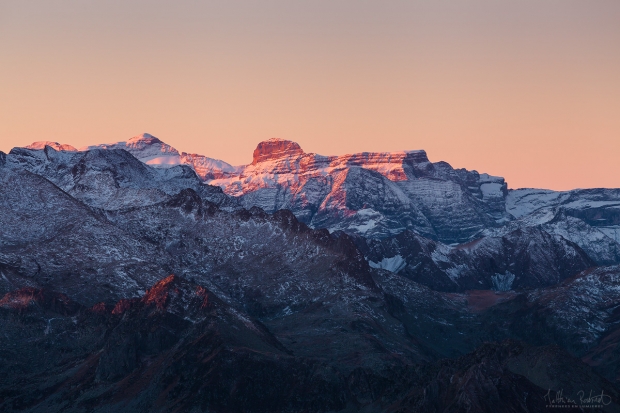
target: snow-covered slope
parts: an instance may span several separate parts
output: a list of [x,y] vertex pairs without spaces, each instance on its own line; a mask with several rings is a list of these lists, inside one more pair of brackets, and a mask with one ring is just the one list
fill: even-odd
[[55,289],[65,292],[85,302],[101,301],[110,297],[125,297],[137,294],[166,274],[162,266],[165,262],[159,248],[147,245],[132,237],[44,178],[24,170],[15,170],[5,167],[0,170],[0,290],[7,292],[19,287],[53,285]]
[[518,228],[500,237],[485,237],[459,246],[450,246],[424,238],[410,231],[406,231],[394,237],[379,239],[354,238],[358,247],[366,257],[372,267],[384,269],[440,291],[457,291],[483,289],[502,291],[553,285],[595,264],[579,246],[558,235],[548,233],[537,227]]
[[537,226],[552,234],[559,235],[581,246],[596,263],[603,265],[607,265],[620,262],[620,189],[599,189],[575,190],[562,192],[534,189],[526,189],[510,190],[506,199],[506,210],[517,219],[500,228],[491,228],[484,231],[484,235],[500,236],[518,228],[531,227]]
[[204,180],[228,176],[237,172],[236,168],[223,161],[210,158],[202,155],[192,154],[181,152],[148,133],[144,133],[128,140],[114,143],[88,146],[80,149],[82,151],[97,149],[124,149],[141,161],[153,167],[168,168],[178,165],[188,165],[192,167],[200,178]]
[[42,150],[47,146],[48,146],[58,151],[77,151],[77,149],[70,145],[66,144],[61,144],[57,142],[45,141],[38,141],[26,146],[27,149]]
[[223,207],[237,208],[236,200],[224,194],[220,188],[205,184],[200,180],[192,169],[185,165],[171,165],[167,168],[153,168],[141,162],[125,150],[119,149],[93,149],[85,151],[76,151],[58,150],[46,144],[42,149],[22,148],[14,148],[6,157],[5,163],[12,170],[26,170],[44,177],[74,197],[91,206],[110,210],[154,204],[162,201],[186,188],[192,188],[205,199]]

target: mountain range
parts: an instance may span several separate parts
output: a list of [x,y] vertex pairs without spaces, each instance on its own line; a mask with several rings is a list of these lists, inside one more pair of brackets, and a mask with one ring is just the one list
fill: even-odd
[[180,151],[145,133],[127,141],[78,149],[64,143],[40,142],[0,154],[0,294],[0,373],[0,410],[41,412],[184,411],[233,412],[374,412],[549,411],[561,392],[572,400],[571,408],[583,408],[580,392],[604,395],[590,406],[596,411],[620,411],[620,329],[620,189],[586,189],[561,192],[535,189],[509,189],[505,179],[430,161],[423,150],[329,156],[305,153],[297,143],[276,138],[259,143],[249,165],[233,166],[223,161]]

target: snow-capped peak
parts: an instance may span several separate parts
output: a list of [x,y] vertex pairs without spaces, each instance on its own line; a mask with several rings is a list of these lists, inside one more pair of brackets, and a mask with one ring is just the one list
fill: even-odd
[[223,161],[210,158],[202,155],[180,152],[175,148],[167,144],[156,137],[148,133],[143,133],[132,138],[126,141],[90,146],[81,150],[104,149],[123,149],[129,152],[135,157],[141,161],[151,166],[161,168],[168,168],[179,165],[187,165],[193,168],[199,177],[204,180],[226,177],[237,169]]
[[179,153],[176,149],[163,142],[156,137],[147,133],[144,133],[133,137],[127,141],[113,142],[113,143],[93,145],[81,148],[81,150],[104,149],[125,149],[144,162],[144,159],[157,154],[169,154],[178,155]]
[[82,148],[80,150],[107,149],[122,149],[129,152],[138,159],[143,162],[150,165],[155,166],[169,167],[181,164],[180,155],[176,149],[160,140],[156,137],[148,133],[143,133],[132,138],[127,141],[123,141],[105,144],[94,145]]
[[[171,148],[171,147],[160,140],[156,137],[148,133],[144,133],[133,137],[126,142],[126,145],[130,147],[145,147],[151,145],[160,145],[167,148]],[[177,150],[173,148],[172,148],[175,152]]]
[[77,151],[76,147],[66,144],[61,144],[57,142],[45,141],[37,141],[25,147],[28,149],[41,150],[48,146],[58,151]]

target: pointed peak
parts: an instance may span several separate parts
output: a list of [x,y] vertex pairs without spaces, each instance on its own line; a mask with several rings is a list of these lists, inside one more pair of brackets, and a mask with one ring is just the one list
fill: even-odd
[[[153,155],[166,153],[176,155],[178,155],[178,151],[174,148],[152,135],[144,132],[143,134],[135,136],[124,143],[126,149],[135,155],[134,151],[139,151],[148,157]],[[155,151],[154,154],[150,152]],[[142,156],[138,156],[140,159]]]
[[286,157],[303,155],[304,153],[300,145],[293,141],[276,138],[272,138],[268,140],[260,142],[254,151],[252,164],[255,165],[260,162]]
[[141,134],[133,137],[127,141],[127,144],[137,144],[135,143],[152,144],[163,143],[161,140],[154,136],[148,133],[143,133]]
[[[179,154],[177,150],[151,134],[144,133],[133,137],[129,140],[105,144],[99,144],[85,147],[80,150],[109,149],[124,149],[143,162],[150,164],[151,163],[159,163],[157,158],[170,155],[175,156]],[[176,164],[179,162],[174,162],[171,164]]]
[[46,145],[58,151],[77,151],[76,147],[66,144],[61,144],[57,142],[47,141],[38,141],[26,146],[26,149],[41,150],[45,149]]

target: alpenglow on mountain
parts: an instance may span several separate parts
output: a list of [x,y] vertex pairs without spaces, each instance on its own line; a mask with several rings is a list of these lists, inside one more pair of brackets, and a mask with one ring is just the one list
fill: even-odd
[[[507,223],[536,213],[535,223],[544,223],[551,219],[543,213],[558,207],[570,215],[584,220],[615,242],[620,241],[620,196],[618,190],[579,190],[562,192],[530,189],[509,190],[503,178],[464,169],[455,169],[445,162],[430,162],[424,150],[397,152],[365,153],[337,156],[325,156],[304,152],[297,143],[275,138],[259,143],[254,152],[252,164],[237,166],[201,155],[180,152],[151,135],[144,134],[123,142],[91,146],[87,148],[124,149],[146,164],[159,168],[169,168],[176,165],[189,165],[204,182],[221,187],[226,194],[237,198],[244,207],[258,206],[270,213],[280,209],[289,209],[303,222],[313,227],[344,231],[361,235],[380,238],[411,229],[427,237],[449,243],[465,242],[483,234],[486,229],[502,227]],[[43,143],[32,144],[40,148]]]
[[[572,261],[576,260],[583,269],[591,263],[606,265],[620,263],[620,189],[593,189],[561,192],[531,189],[508,190],[503,178],[452,167],[446,162],[430,162],[423,150],[386,153],[365,153],[337,156],[325,156],[304,152],[296,142],[273,138],[258,144],[251,164],[236,166],[201,155],[180,152],[150,134],[144,134],[123,142],[90,146],[79,150],[69,145],[52,142],[36,142],[24,148],[14,148],[6,157],[5,163],[41,175],[89,206],[111,210],[156,204],[186,188],[194,190],[204,199],[228,210],[257,207],[270,214],[280,210],[290,210],[299,221],[315,229],[324,228],[335,234],[343,232],[351,236],[372,266],[406,274],[412,279],[447,291],[490,287],[497,284],[493,277],[499,273],[517,287],[547,285],[574,273]],[[538,264],[556,262],[550,255],[571,257],[551,266]],[[412,251],[418,250],[430,259],[421,261]],[[491,265],[472,264],[491,261]]]
[[13,412],[462,412],[546,412],[557,391],[577,401],[580,390],[604,395],[605,404],[587,408],[593,411],[620,411],[620,189],[591,189],[560,192],[538,189],[509,189],[505,179],[430,161],[423,150],[329,156],[307,153],[295,142],[273,138],[258,144],[249,165],[233,166],[223,161],[180,151],[145,133],[127,141],[78,149],[68,144],[37,142],[0,156],[0,411]]
[[282,209],[291,210],[299,220],[314,228],[325,228],[373,238],[384,238],[409,229],[423,236],[449,244],[462,243],[493,233],[499,234],[507,227],[511,228],[541,225],[548,230],[586,247],[598,262],[613,262],[620,258],[616,244],[620,241],[620,189],[592,189],[561,192],[557,191],[528,189],[509,190],[503,178],[464,169],[455,169],[445,162],[430,162],[424,150],[399,152],[365,153],[337,156],[325,156],[304,152],[296,142],[279,139],[272,139],[259,143],[253,154],[253,162],[248,165],[235,166],[205,156],[180,152],[149,134],[143,134],[128,141],[85,148],[124,149],[146,164],[158,168],[168,168],[178,165],[189,165],[205,183],[219,187],[246,208],[257,206],[269,213]]

